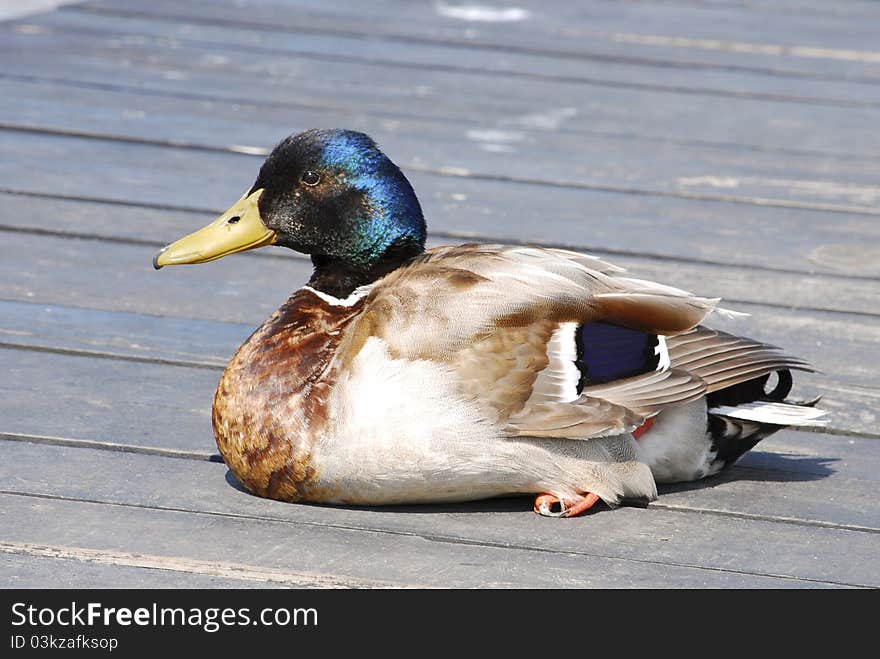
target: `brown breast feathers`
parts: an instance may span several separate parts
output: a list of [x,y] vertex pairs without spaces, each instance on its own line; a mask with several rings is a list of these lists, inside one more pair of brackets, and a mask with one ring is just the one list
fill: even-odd
[[240,347],[227,367],[217,387],[213,409],[213,426],[218,447],[228,467],[247,488],[260,496],[291,501],[307,500],[310,487],[317,474],[309,463],[313,444],[327,423],[327,401],[335,376],[331,364],[346,325],[363,309],[363,299],[350,306],[335,306],[327,303],[309,289],[299,289]]

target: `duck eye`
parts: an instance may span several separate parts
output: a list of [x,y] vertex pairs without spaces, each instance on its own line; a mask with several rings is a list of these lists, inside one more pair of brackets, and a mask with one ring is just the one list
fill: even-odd
[[320,176],[316,173],[312,171],[308,171],[303,174],[302,179],[303,183],[309,186],[314,186],[318,184],[320,180]]

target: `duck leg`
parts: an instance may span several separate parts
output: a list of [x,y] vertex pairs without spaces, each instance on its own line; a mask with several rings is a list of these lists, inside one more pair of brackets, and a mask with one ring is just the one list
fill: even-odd
[[[593,505],[599,501],[599,497],[593,493],[587,492],[581,498],[570,501],[560,499],[550,494],[540,494],[535,498],[534,507],[534,511],[542,516],[557,517],[572,517],[580,515],[590,509]],[[558,505],[559,510],[555,512],[554,507]]]

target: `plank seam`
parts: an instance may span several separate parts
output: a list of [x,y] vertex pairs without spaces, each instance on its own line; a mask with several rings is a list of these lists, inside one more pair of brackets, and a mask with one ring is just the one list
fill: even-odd
[[[873,275],[845,274],[831,272],[772,267],[764,265],[734,263],[601,247],[594,247],[564,242],[536,240],[524,240],[511,237],[476,235],[470,232],[442,231],[429,231],[428,239],[449,239],[485,243],[503,243],[511,245],[536,246],[580,251],[598,256],[621,257],[666,263],[677,263],[718,268],[743,269],[773,273],[796,275],[844,281],[879,281],[880,277]],[[79,203],[90,203],[207,215],[220,214],[220,210],[199,210],[189,207],[169,207],[165,205],[142,202],[132,202],[68,195],[14,190],[0,187],[0,194]],[[44,236],[136,246],[163,247],[165,242],[131,237],[123,237],[81,232],[0,224],[0,231],[28,235]],[[725,302],[827,313],[837,313],[861,315],[872,317],[880,313],[860,310],[785,304],[725,297]],[[263,252],[244,253],[238,257],[308,260],[307,256],[292,251],[284,252]]]
[[86,449],[99,450],[122,453],[130,453],[168,458],[224,463],[223,459],[219,454],[148,446],[132,445],[96,440],[69,438],[0,431],[0,441],[18,442]]
[[37,345],[24,343],[5,341],[0,341],[0,350],[19,350],[29,352],[55,354],[140,363],[152,364],[221,371],[225,369],[226,363],[212,362],[132,355],[99,350],[90,350],[78,348],[68,348],[56,346]]
[[[650,507],[667,510],[682,512],[697,512],[701,514],[769,522],[791,524],[799,526],[828,528],[875,534],[880,534],[880,528],[844,523],[831,522],[820,520],[808,520],[783,516],[777,516],[709,508],[688,506],[679,504],[667,504],[660,501],[650,503]],[[765,471],[773,469],[760,469],[753,467],[738,467],[742,469],[750,469],[758,471]]]
[[[429,231],[428,239],[449,239],[483,243],[546,247],[579,251],[599,256],[621,257],[666,263],[680,263],[709,267],[756,270],[782,274],[801,275],[847,281],[857,280],[870,281],[880,280],[878,276],[777,268],[753,264],[742,264],[632,251],[602,247],[593,247],[570,243],[538,240],[525,240],[509,237],[475,235],[471,232],[441,231]],[[105,235],[92,233],[8,225],[0,224],[0,231],[20,234],[73,239],[136,246],[161,247],[166,244],[161,241]],[[106,201],[89,198],[77,198],[61,195],[14,191],[0,188],[0,194],[85,203],[117,205],[154,210],[164,210],[146,203]],[[880,315],[880,312],[790,305],[725,297],[724,301],[775,308],[796,309],[831,313],[842,313],[871,316]],[[238,255],[248,258],[279,258],[306,261],[308,257],[291,250],[286,252],[249,252]],[[179,209],[164,209],[201,215],[218,214],[223,211],[199,211]]]

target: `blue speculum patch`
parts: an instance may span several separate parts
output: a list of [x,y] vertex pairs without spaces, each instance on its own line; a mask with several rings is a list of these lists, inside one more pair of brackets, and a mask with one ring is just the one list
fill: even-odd
[[659,340],[657,335],[604,322],[594,322],[581,325],[576,332],[577,356],[576,363],[582,375],[578,388],[578,393],[582,392],[583,387],[592,384],[599,384],[648,372],[657,369],[659,362],[659,355],[656,350]]

